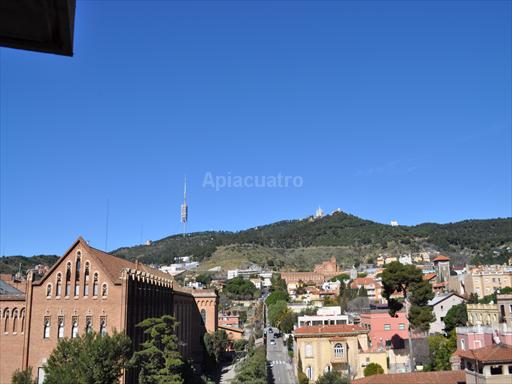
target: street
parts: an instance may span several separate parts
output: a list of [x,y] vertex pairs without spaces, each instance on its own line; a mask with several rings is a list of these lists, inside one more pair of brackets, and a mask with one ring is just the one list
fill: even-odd
[[[271,374],[268,378],[268,382],[274,384],[292,384],[296,383],[295,376],[293,372],[293,367],[290,360],[286,347],[283,343],[283,338],[274,338],[273,334],[279,332],[277,328],[273,328],[273,333],[267,333],[267,361],[271,368]],[[273,346],[270,340],[275,340],[275,344]]]

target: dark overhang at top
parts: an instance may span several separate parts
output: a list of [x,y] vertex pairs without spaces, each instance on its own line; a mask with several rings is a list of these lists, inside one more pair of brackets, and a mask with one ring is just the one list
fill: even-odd
[[37,51],[69,56],[73,56],[73,37],[76,0],[0,0],[0,46],[28,50]]

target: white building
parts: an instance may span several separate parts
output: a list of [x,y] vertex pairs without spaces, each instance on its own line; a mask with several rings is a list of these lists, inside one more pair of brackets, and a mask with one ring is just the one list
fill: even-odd
[[412,258],[410,254],[406,254],[401,256],[400,256],[398,261],[402,264],[407,265],[411,265],[412,263]]
[[449,293],[438,295],[429,301],[428,305],[432,307],[433,312],[435,316],[435,321],[430,324],[429,334],[437,333],[444,334],[444,330],[445,326],[444,319],[448,311],[454,306],[462,303],[466,300],[460,296],[452,292]]

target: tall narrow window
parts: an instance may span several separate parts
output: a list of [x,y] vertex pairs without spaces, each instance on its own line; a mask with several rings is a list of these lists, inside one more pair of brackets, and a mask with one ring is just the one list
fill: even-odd
[[74,294],[75,296],[79,296],[80,290],[80,279],[81,259],[81,254],[79,250],[77,253],[75,267],[75,277]]
[[69,296],[70,295],[71,281],[71,263],[68,263],[66,269],[66,273],[65,292],[65,296]]
[[62,277],[60,273],[57,274],[56,291],[56,296],[59,297],[61,296],[62,290]]
[[25,321],[25,308],[23,308],[20,313],[21,330],[21,333],[24,333]]
[[90,271],[90,267],[89,263],[87,263],[85,264],[84,283],[84,296],[88,296],[89,294],[89,289]]
[[107,297],[108,293],[108,287],[106,283],[105,282],[102,286],[102,297]]
[[63,316],[59,316],[58,321],[58,337],[59,339],[64,338],[64,318]]
[[44,328],[43,337],[46,338],[46,339],[50,337],[50,325],[51,327],[50,317],[45,317],[44,320]]
[[90,316],[86,316],[86,322],[85,329],[86,333],[92,333],[93,329],[92,321],[92,317]]
[[100,320],[100,335],[102,336],[106,335],[107,331],[107,328],[106,317],[101,317]]
[[18,313],[18,309],[14,309],[12,314],[13,320],[13,327],[12,329],[13,333],[17,333]]
[[3,314],[4,320],[4,333],[8,333],[9,327],[9,320],[10,314],[9,309],[5,309]]
[[48,284],[46,288],[46,295],[47,297],[51,297],[51,294],[52,288],[51,284]]
[[204,324],[206,324],[206,311],[205,309],[201,309],[201,311],[200,312],[203,323]]
[[94,273],[93,280],[93,296],[98,296],[98,273]]
[[78,337],[78,319],[75,315],[72,319],[72,328],[71,337],[74,338]]

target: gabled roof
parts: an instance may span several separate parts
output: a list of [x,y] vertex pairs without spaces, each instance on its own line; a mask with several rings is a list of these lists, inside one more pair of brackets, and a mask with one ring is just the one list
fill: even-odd
[[430,306],[434,306],[438,304],[451,297],[452,296],[456,296],[460,298],[464,301],[463,297],[453,292],[452,292],[444,294],[435,296],[433,299],[428,302],[429,307]]
[[449,261],[450,259],[449,257],[442,255],[440,255],[438,256],[432,260],[433,262],[444,261]]
[[124,269],[132,269],[142,271],[167,280],[172,280],[172,276],[155,268],[152,268],[141,263],[137,263],[115,256],[92,247],[80,236],[64,254],[50,269],[41,280],[34,282],[34,285],[38,285],[42,284],[71,252],[80,244],[87,254],[94,256],[110,279],[116,284],[121,282],[121,274]]
[[454,371],[445,371],[423,372],[402,373],[392,374],[382,374],[374,375],[352,381],[353,384],[461,384],[466,383],[465,371],[461,370],[456,370]]
[[422,276],[423,280],[429,281],[436,277],[438,275],[435,273],[427,273]]
[[507,344],[499,343],[501,344],[496,344],[477,349],[469,350],[457,350],[455,353],[457,356],[468,359],[475,360],[485,363],[512,363],[512,346]]

